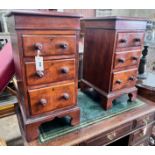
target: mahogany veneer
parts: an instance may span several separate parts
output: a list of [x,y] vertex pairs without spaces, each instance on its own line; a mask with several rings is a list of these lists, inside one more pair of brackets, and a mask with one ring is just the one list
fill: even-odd
[[82,19],[83,26],[85,42],[84,43],[83,73],[82,81],[81,85],[81,89],[84,90],[89,87],[93,88],[101,95],[102,99],[102,104],[104,109],[108,109],[112,107],[112,101],[122,94],[127,93],[129,96],[129,101],[135,100],[137,93],[137,89],[135,86],[137,79],[137,70],[139,63],[141,52],[143,46],[144,38],[144,32],[146,27],[146,23],[145,19],[124,17],[104,17],[102,18],[94,18]]
[[[78,44],[80,25],[80,16],[71,14],[54,12],[46,13],[48,12],[36,12],[13,11],[6,16],[8,16],[9,28],[11,35],[16,72],[16,76],[18,84],[18,96],[19,100],[20,112],[21,127],[23,128],[27,141],[35,140],[38,136],[38,129],[41,124],[47,121],[53,120],[56,117],[63,117],[67,115],[71,117],[71,125],[77,125],[80,120],[80,110],[76,103],[77,103],[78,68]],[[40,50],[40,54],[43,58],[44,70],[39,72],[36,71],[35,61],[35,57],[37,54],[37,50]]]

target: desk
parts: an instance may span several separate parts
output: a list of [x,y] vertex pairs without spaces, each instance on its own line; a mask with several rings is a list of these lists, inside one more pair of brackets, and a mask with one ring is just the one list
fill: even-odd
[[146,99],[142,97],[138,96],[139,100],[140,99],[147,104],[129,111],[123,113],[100,122],[86,127],[76,131],[54,139],[46,143],[40,144],[37,139],[33,141],[28,143],[24,140],[24,144],[27,145],[34,146],[32,145],[42,146],[40,145],[48,146],[52,146],[57,145],[55,146],[68,145],[85,145],[83,146],[90,145],[106,145],[110,144],[115,141],[124,137],[127,137],[125,141],[124,142],[128,143],[125,145],[149,145],[149,137],[151,134],[151,130],[154,123],[155,113],[155,105],[153,102]]
[[136,86],[138,87],[138,94],[150,100],[155,102],[155,72],[154,74],[152,73],[147,73],[147,78],[145,79],[140,80],[140,78],[138,81]]

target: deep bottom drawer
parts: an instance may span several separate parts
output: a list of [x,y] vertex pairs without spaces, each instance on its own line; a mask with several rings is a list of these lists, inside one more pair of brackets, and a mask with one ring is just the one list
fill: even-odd
[[137,78],[137,68],[134,69],[126,70],[115,72],[113,74],[112,87],[112,91],[124,88],[135,86]]
[[72,106],[75,105],[76,100],[75,87],[75,83],[70,83],[61,85],[53,86],[48,87],[39,89],[31,90],[28,91],[29,95],[29,100],[31,109],[31,113],[32,115],[39,114],[46,112],[53,111],[59,109],[64,108],[68,106]]

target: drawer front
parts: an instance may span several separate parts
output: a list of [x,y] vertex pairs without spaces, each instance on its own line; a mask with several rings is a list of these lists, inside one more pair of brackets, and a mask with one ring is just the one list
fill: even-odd
[[29,95],[29,99],[31,110],[31,114],[34,115],[43,113],[56,110],[61,109],[66,107],[75,105],[76,102],[75,85],[74,83],[68,83],[70,84],[65,84],[61,85],[53,86],[39,89],[31,90],[28,91]]
[[113,75],[112,82],[113,80],[112,85],[112,90],[117,90],[122,88],[134,86],[136,84],[137,76],[137,69],[133,69],[131,70],[127,70],[118,72],[114,72]]
[[144,139],[145,139],[145,138],[150,136],[151,128],[151,126],[146,126],[148,127],[142,127],[144,128],[140,129],[132,134],[131,137],[131,145],[133,145]]
[[113,130],[107,133],[105,133],[101,135],[95,137],[87,141],[86,141],[84,145],[91,146],[100,146],[105,145],[117,139],[122,136],[127,134],[131,131],[132,127],[132,123],[131,122],[126,124],[125,124],[120,127]]
[[149,146],[149,139],[147,137],[146,139],[139,143],[134,146]]
[[24,52],[24,56],[35,56],[37,55],[37,51],[39,48],[40,52],[40,55],[45,56],[60,55],[64,55],[75,54],[76,50],[76,36],[71,36],[57,35],[51,36],[53,35],[25,35],[23,36]]
[[152,114],[148,114],[135,120],[134,119],[134,123],[133,127],[134,129],[144,126],[149,123],[154,121],[155,117],[154,118],[154,113],[150,113]]
[[71,80],[75,78],[76,71],[75,66],[75,60],[73,59],[70,59],[66,60],[58,60],[44,61],[44,71],[40,72],[38,72],[36,71],[35,62],[27,62],[25,65],[26,70],[26,74],[27,84],[30,85],[47,84],[45,83],[57,82],[67,80]]
[[115,53],[114,66],[115,69],[118,68],[130,66],[134,66],[132,65],[138,66],[141,54],[141,51],[135,51],[131,52],[121,52]]
[[143,44],[144,38],[144,33],[142,32],[135,32],[129,33],[125,32],[121,32],[117,34],[116,48],[118,49],[123,48],[136,47],[140,47],[140,49]]

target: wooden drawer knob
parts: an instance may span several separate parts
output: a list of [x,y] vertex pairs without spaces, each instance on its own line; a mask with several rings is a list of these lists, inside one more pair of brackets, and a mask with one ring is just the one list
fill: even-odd
[[118,42],[122,43],[126,43],[128,41],[125,39],[120,39],[120,41]]
[[67,67],[62,67],[61,70],[61,72],[65,74],[69,72],[69,68]]
[[34,46],[36,50],[42,50],[43,47],[42,43],[35,43]]
[[140,42],[142,40],[140,38],[136,38],[135,37],[134,42]]
[[130,77],[129,78],[130,81],[134,81],[136,78],[132,76]]
[[67,49],[68,48],[68,44],[64,43],[62,43],[58,46],[63,49]]
[[120,59],[119,57],[118,62],[123,63],[125,62],[125,59],[121,58]]
[[44,106],[47,105],[47,100],[43,98],[41,99],[40,99],[39,103]]
[[38,71],[37,70],[36,75],[41,78],[44,76],[44,72],[42,71]]
[[137,62],[138,58],[139,57],[134,56],[133,55],[132,60],[136,60]]
[[71,97],[70,96],[68,93],[64,93],[63,96],[64,99],[67,100]]
[[122,80],[116,80],[117,85],[118,84],[121,84],[122,82]]

